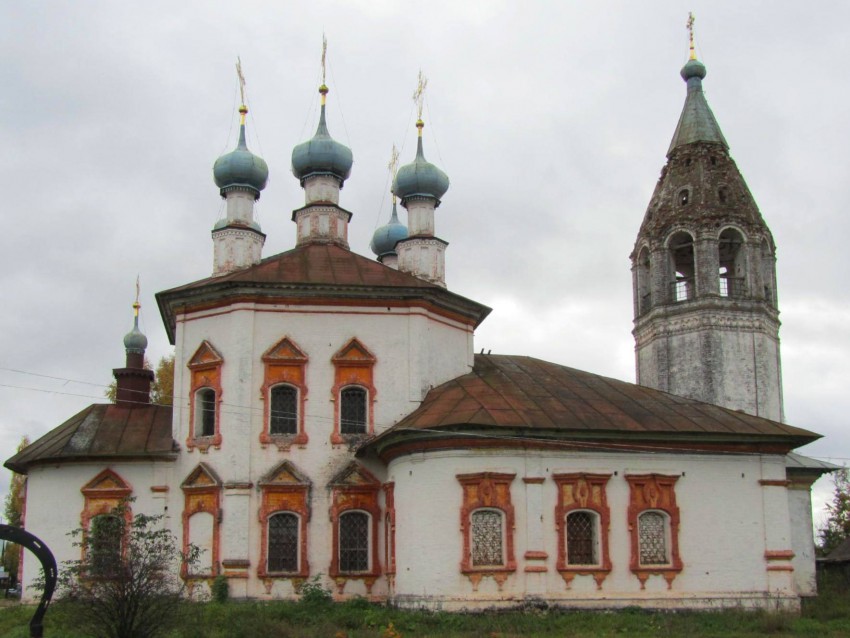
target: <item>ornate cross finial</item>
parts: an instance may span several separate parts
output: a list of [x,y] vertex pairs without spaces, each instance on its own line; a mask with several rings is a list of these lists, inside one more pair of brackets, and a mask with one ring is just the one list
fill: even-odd
[[246,115],[248,111],[245,98],[245,89],[246,81],[242,71],[240,56],[237,56],[236,70],[240,93],[241,103],[239,108],[240,118],[240,123],[243,127],[245,124]]
[[133,304],[135,318],[139,316],[139,310],[141,306],[139,301],[140,293],[140,278],[138,274],[135,285],[136,289],[136,293],[135,300]]
[[241,61],[240,57],[237,57],[236,70],[239,84],[240,92],[241,104],[245,106],[245,86],[246,82],[243,73],[241,65]]
[[327,42],[327,38],[323,32],[323,39],[321,60],[322,74],[322,85],[326,85],[326,64]]
[[[397,174],[399,161],[399,152],[395,144],[393,144],[391,158],[388,164],[388,170],[389,170],[394,182]],[[393,192],[392,199],[394,205],[396,202],[396,196]]]
[[690,59],[695,60],[696,58],[694,43],[694,25],[695,19],[693,13],[689,11],[689,17],[686,24],[689,34],[689,51]]
[[423,107],[424,101],[424,94],[428,80],[420,69],[418,77],[418,82],[417,87],[413,95],[413,99],[417,106],[418,116],[418,120],[422,120]]

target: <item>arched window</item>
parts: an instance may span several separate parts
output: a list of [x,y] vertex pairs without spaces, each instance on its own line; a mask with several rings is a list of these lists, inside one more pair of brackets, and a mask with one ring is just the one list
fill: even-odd
[[95,516],[91,521],[87,546],[89,553],[89,568],[92,576],[106,576],[116,573],[120,566],[122,540],[124,533],[124,527],[121,520],[117,516],[108,514]]
[[[688,189],[681,189],[678,195],[678,201],[679,205],[684,206],[688,204],[690,197],[690,193]],[[688,162],[689,164],[689,159]]]
[[341,514],[339,518],[339,569],[341,573],[348,573],[367,572],[370,568],[369,544],[370,538],[370,516],[364,512],[352,511]]
[[656,511],[647,511],[640,514],[638,518],[639,564],[643,566],[662,565],[667,565],[670,561],[668,549],[668,518],[664,513]]
[[761,271],[764,300],[775,306],[776,302],[774,291],[775,290],[774,269],[774,259],[770,244],[768,239],[763,239],[761,246]]
[[213,436],[215,432],[216,402],[216,392],[211,388],[201,388],[196,392],[195,399],[195,413],[196,417],[195,430],[196,436]]
[[641,315],[647,312],[651,309],[650,265],[650,257],[649,250],[644,246],[639,253],[637,261],[637,270],[636,274],[637,278],[638,304],[638,314]]
[[687,232],[679,231],[668,240],[668,247],[670,258],[670,265],[673,275],[670,285],[671,287],[670,295],[672,303],[687,301],[693,299],[695,295],[695,277],[694,244],[693,237]]
[[299,520],[296,514],[283,512],[274,514],[268,518],[267,572],[272,573],[293,573],[298,572],[299,545]]
[[361,434],[366,433],[367,417],[367,393],[365,389],[357,386],[349,386],[342,389],[340,393],[340,434]]
[[731,227],[722,231],[719,238],[718,250],[719,262],[719,289],[721,297],[740,298],[745,295],[745,267],[743,246],[744,242],[741,233]]
[[298,426],[298,393],[295,387],[287,385],[276,385],[271,389],[270,396],[271,400],[269,416],[269,434],[296,434]]
[[598,552],[598,517],[594,512],[586,511],[576,511],[567,515],[566,522],[566,561],[568,565],[599,565]]
[[471,563],[473,567],[504,566],[504,535],[503,514],[500,510],[486,509],[480,509],[471,513]]

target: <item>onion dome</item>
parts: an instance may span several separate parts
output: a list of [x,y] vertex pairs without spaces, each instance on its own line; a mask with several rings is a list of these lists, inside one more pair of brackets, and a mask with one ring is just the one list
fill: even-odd
[[408,228],[398,220],[397,207],[394,201],[393,205],[391,218],[389,223],[377,229],[374,233],[370,244],[370,248],[376,256],[381,257],[388,254],[395,254],[395,246],[397,242],[408,237]]
[[138,312],[140,305],[137,300],[133,305],[135,313],[133,329],[125,335],[123,342],[127,352],[133,352],[143,354],[147,346],[148,342],[147,337],[139,330],[139,316]]
[[266,162],[260,157],[250,152],[247,148],[245,130],[245,116],[249,110],[243,105],[239,110],[241,117],[239,140],[236,149],[218,158],[213,166],[214,181],[220,189],[220,193],[223,198],[229,190],[242,189],[253,193],[255,199],[259,199],[260,193],[266,186],[269,172]]
[[325,98],[329,90],[327,86],[322,84],[319,91],[322,96],[322,100],[319,123],[315,135],[311,139],[296,146],[292,153],[292,172],[300,181],[302,186],[308,177],[320,175],[327,175],[335,177],[342,184],[350,175],[353,162],[353,155],[351,149],[331,137],[326,124],[326,111]]
[[449,178],[443,171],[426,160],[423,153],[422,130],[425,123],[420,119],[416,124],[419,132],[416,159],[412,162],[400,168],[394,180],[392,191],[394,195],[402,199],[402,204],[410,197],[427,197],[436,199],[438,203],[449,187]]

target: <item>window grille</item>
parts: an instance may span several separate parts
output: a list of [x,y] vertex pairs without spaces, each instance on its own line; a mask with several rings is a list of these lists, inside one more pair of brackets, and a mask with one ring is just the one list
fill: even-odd
[[668,563],[666,529],[666,519],[664,515],[658,512],[645,512],[638,517],[638,528],[640,564],[645,565],[662,565]]
[[215,407],[216,399],[215,390],[208,388],[198,390],[196,408],[199,414],[200,431],[195,435],[204,436],[213,436],[215,433]]
[[472,566],[499,566],[503,564],[503,532],[502,515],[499,511],[487,510],[473,512],[471,517],[472,539]]
[[343,434],[361,434],[366,432],[366,390],[358,387],[347,387],[341,391],[340,398],[340,432]]
[[589,512],[573,512],[567,516],[566,532],[567,536],[567,563],[571,565],[594,565],[598,563],[596,552],[596,516]]
[[285,385],[279,385],[271,388],[270,421],[270,426],[269,430],[271,434],[293,434],[297,433],[297,391],[294,387]]
[[344,573],[369,571],[369,516],[361,511],[342,514],[339,519],[339,570]]
[[93,518],[91,522],[91,534],[88,544],[88,549],[90,553],[90,568],[92,575],[103,576],[113,574],[117,571],[120,564],[121,542],[123,534],[123,526],[118,517],[111,515],[101,515]]
[[270,517],[268,521],[268,547],[267,556],[269,572],[283,572],[292,573],[298,571],[298,559],[299,521],[296,515],[289,513],[279,513]]

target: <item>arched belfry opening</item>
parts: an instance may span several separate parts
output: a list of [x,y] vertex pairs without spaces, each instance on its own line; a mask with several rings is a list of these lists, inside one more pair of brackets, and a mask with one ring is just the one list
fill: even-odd
[[648,249],[645,245],[639,252],[636,263],[636,283],[637,301],[638,305],[636,314],[641,315],[649,311],[652,306],[651,281],[650,276],[650,254]]
[[734,228],[726,228],[721,232],[718,243],[719,279],[719,292],[721,297],[736,298],[742,298],[746,296],[746,271],[744,241],[742,234]]
[[761,242],[760,259],[761,278],[763,299],[770,304],[775,307],[776,303],[775,256],[770,242],[766,237]]
[[668,239],[668,249],[670,264],[671,279],[669,283],[669,298],[671,302],[676,303],[692,300],[695,296],[695,265],[694,238],[687,231],[678,231]]

